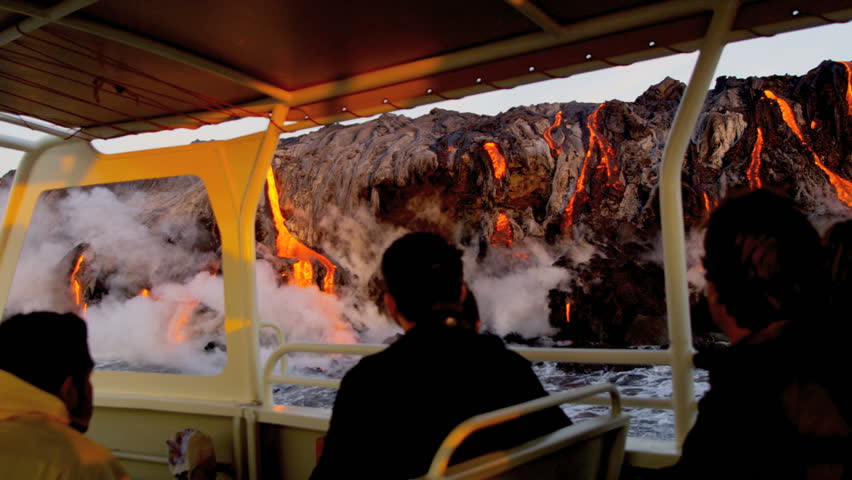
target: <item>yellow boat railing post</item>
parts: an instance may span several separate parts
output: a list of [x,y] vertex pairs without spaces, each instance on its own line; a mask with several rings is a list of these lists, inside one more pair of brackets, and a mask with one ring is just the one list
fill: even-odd
[[738,8],[738,0],[724,0],[715,8],[711,23],[705,35],[698,59],[676,115],[663,155],[659,187],[664,261],[666,299],[673,383],[673,400],[675,407],[675,436],[677,447],[681,446],[693,422],[695,413],[692,377],[693,372],[692,357],[694,353],[690,320],[689,290],[687,280],[685,233],[682,202],[681,179],[684,156],[703,106],[721,54]]

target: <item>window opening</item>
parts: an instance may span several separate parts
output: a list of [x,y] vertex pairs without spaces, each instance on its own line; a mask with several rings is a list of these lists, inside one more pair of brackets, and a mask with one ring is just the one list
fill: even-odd
[[[89,330],[89,344],[97,369],[199,375],[213,375],[221,372],[226,360],[220,235],[203,182],[194,175],[46,191],[40,196],[16,270],[8,301],[3,316],[40,310],[76,313],[86,320]],[[0,200],[5,201],[15,172],[9,172],[0,183]]]

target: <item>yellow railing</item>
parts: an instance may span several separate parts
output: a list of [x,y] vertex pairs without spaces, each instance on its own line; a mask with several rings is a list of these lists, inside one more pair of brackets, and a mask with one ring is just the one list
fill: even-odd
[[[276,384],[286,384],[333,388],[338,388],[341,381],[334,379],[310,377],[288,374],[286,356],[291,353],[345,354],[354,355],[369,355],[383,350],[388,345],[364,344],[294,343],[285,343],[272,352],[265,365],[262,380],[266,405],[274,405],[272,386]],[[536,348],[522,347],[511,348],[531,361],[545,361],[567,363],[576,363],[664,365],[670,365],[670,354],[668,350],[583,349]],[[674,410],[674,405],[671,398],[630,396],[623,398],[623,404],[630,407]],[[584,399],[582,403],[593,405],[607,404],[607,398],[595,396]],[[279,374],[275,374],[275,367],[280,363]]]

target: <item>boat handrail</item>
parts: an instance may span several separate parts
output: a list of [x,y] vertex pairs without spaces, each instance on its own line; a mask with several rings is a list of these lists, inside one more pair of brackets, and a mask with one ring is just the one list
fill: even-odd
[[[265,363],[262,380],[264,392],[264,404],[274,406],[272,386],[276,384],[285,384],[332,388],[339,388],[340,380],[287,374],[286,356],[291,353],[314,353],[368,355],[382,351],[387,345],[375,344],[292,343],[284,343],[272,352]],[[610,364],[637,364],[670,365],[668,350],[585,349],[509,347],[531,361],[541,361]],[[630,407],[673,410],[674,406],[671,398],[631,396],[622,399],[623,404]],[[583,403],[593,405],[607,404],[606,397],[592,396],[585,399]],[[281,363],[278,375],[274,374],[275,365]]]

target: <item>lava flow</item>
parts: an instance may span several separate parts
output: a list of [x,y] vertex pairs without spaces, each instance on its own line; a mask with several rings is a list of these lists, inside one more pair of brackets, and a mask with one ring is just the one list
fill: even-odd
[[500,246],[508,248],[512,247],[513,235],[513,230],[510,222],[506,214],[502,213],[499,213],[491,243],[494,246]]
[[267,175],[267,194],[277,233],[276,246],[278,257],[293,258],[299,260],[294,266],[294,275],[296,284],[303,288],[312,285],[314,276],[311,260],[316,260],[324,266],[326,271],[323,281],[322,290],[329,294],[334,292],[334,278],[336,267],[330,260],[301,243],[288,232],[280,206],[280,202],[273,170],[270,166]]
[[848,112],[851,117],[852,115],[852,62],[838,62],[844,65],[847,71],[847,84],[846,99]]
[[747,177],[750,189],[758,189],[762,188],[762,181],[760,176],[761,164],[761,157],[763,145],[763,137],[762,130],[759,126],[757,129],[757,137],[751,155],[751,162],[747,170]]
[[566,323],[570,323],[571,319],[571,306],[572,304],[570,302],[565,304],[566,310]]
[[557,127],[561,125],[563,113],[560,111],[555,114],[553,123],[550,127],[546,129],[543,135],[550,148],[555,154],[557,156],[562,153],[562,148],[555,143],[552,136],[552,131]]
[[495,142],[486,142],[483,146],[490,158],[492,165],[495,178],[499,180],[505,175],[506,169],[506,161]]
[[184,343],[188,338],[187,326],[193,309],[200,303],[196,300],[181,303],[172,318],[169,338],[174,343]]
[[596,168],[605,168],[607,176],[607,186],[614,187],[620,184],[618,166],[615,162],[615,152],[608,140],[603,135],[598,124],[598,114],[605,104],[601,103],[587,119],[587,127],[589,131],[589,146],[585,155],[582,168],[574,191],[563,214],[563,231],[570,232],[575,219],[578,202],[585,202],[586,178],[591,167],[591,159],[596,147],[599,155],[599,162]]
[[82,287],[80,282],[77,276],[80,271],[82,264],[84,260],[84,255],[80,254],[77,260],[74,268],[70,276],[71,287],[74,294],[74,301],[76,306],[85,309],[82,299]]
[[828,177],[831,183],[835,188],[838,198],[848,206],[852,207],[852,182],[842,178],[827,168],[804,137],[797,123],[793,112],[786,100],[777,96],[770,90],[764,90],[766,97],[776,102],[780,109],[785,122],[808,149],[813,157],[815,163]]

